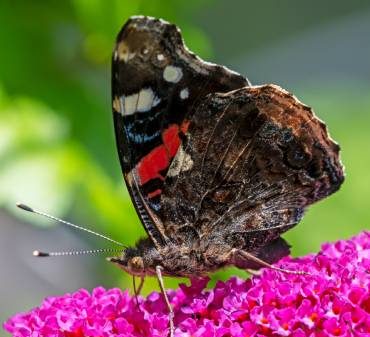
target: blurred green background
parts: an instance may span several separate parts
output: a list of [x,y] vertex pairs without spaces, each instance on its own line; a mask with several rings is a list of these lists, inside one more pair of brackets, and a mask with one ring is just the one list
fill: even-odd
[[[340,143],[347,176],[345,183],[339,192],[311,208],[302,222],[284,236],[293,246],[292,252],[294,256],[317,251],[321,243],[348,237],[370,227],[369,191],[370,175],[370,1],[319,1],[299,2],[291,0],[274,1],[212,0],[162,1],[108,0],[20,1],[0,0],[0,220],[0,258],[1,266],[0,289],[0,320],[36,305],[46,296],[98,285],[132,288],[130,277],[105,261],[103,257],[32,259],[32,249],[60,250],[111,247],[108,243],[20,211],[13,206],[17,200],[106,234],[130,246],[144,234],[124,185],[116,152],[111,113],[110,84],[110,58],[116,34],[130,15],[141,14],[160,17],[175,23],[181,28],[187,45],[206,60],[224,64],[246,76],[255,84],[276,83],[291,91],[304,102],[313,107],[318,116],[327,122],[332,137]],[[247,275],[232,269],[214,274],[213,279],[224,279],[232,274]],[[156,281],[147,279],[143,293],[157,289]],[[176,287],[178,280],[165,279],[167,287]]]

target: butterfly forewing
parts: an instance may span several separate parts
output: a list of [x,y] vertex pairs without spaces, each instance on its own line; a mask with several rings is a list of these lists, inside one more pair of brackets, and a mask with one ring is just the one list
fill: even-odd
[[248,80],[224,67],[202,61],[185,47],[178,28],[164,21],[147,17],[133,17],[127,22],[118,35],[113,55],[112,70],[112,94],[114,123],[119,157],[127,185],[137,210],[148,233],[157,245],[163,245],[167,240],[159,213],[161,208],[161,196],[164,181],[170,166],[179,149],[190,119],[197,106],[211,92],[226,92],[249,85]]

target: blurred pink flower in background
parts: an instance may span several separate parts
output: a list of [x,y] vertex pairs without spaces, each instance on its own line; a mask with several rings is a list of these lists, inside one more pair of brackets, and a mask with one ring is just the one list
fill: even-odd
[[[181,285],[178,290],[169,290],[168,294],[175,313],[175,336],[180,337],[193,336],[217,337],[290,336],[296,337],[313,336],[370,336],[370,232],[364,232],[349,240],[324,245],[318,254],[295,259],[285,258],[277,264],[281,267],[293,270],[304,270],[313,275],[296,275],[281,273],[265,268],[261,275],[244,280],[233,277],[225,282],[218,282],[213,289],[205,289],[208,279],[192,280],[190,286]],[[91,292],[82,289],[74,293],[45,299],[40,307],[33,309],[29,312],[17,314],[4,323],[3,328],[15,337],[41,336],[46,337],[121,336],[168,336],[168,311],[160,292],[153,292],[145,298],[139,297],[139,308],[134,297],[129,295],[128,291],[98,287]]]

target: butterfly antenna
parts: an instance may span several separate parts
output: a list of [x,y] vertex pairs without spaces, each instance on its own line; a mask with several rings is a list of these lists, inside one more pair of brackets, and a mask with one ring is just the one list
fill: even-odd
[[37,250],[33,251],[33,256],[38,257],[43,257],[68,256],[85,255],[89,255],[105,253],[114,253],[121,252],[124,250],[120,249],[103,248],[103,249],[84,250],[70,251],[49,252],[44,252]]
[[[126,246],[119,242],[111,238],[83,227],[74,224],[43,212],[34,209],[26,205],[21,203],[17,203],[16,206],[21,209],[28,212],[34,213],[53,220],[76,229],[87,232],[98,237],[102,238],[115,244],[126,248]],[[72,255],[74,254],[70,254],[68,255]]]

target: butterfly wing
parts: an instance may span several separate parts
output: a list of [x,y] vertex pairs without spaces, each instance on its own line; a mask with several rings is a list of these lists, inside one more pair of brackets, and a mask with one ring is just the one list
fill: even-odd
[[225,92],[248,85],[248,80],[224,67],[202,61],[187,49],[183,42],[179,28],[164,21],[147,17],[133,17],[127,22],[118,35],[112,61],[112,93],[114,125],[119,156],[124,177],[138,213],[149,235],[157,246],[165,244],[166,240],[163,227],[158,213],[161,207],[160,196],[162,191],[164,179],[186,131],[191,113],[206,95],[213,92]]
[[186,136],[171,165],[166,178],[161,198],[162,205],[161,214],[167,236],[179,243],[190,237],[192,241],[197,238],[209,242],[224,242],[233,247],[251,251],[260,248],[277,239],[279,235],[296,224],[301,218],[306,207],[336,191],[343,181],[343,169],[339,159],[339,147],[328,135],[325,124],[318,119],[309,108],[298,101],[295,97],[273,84],[259,87],[247,87],[224,94],[210,94],[192,116]]

